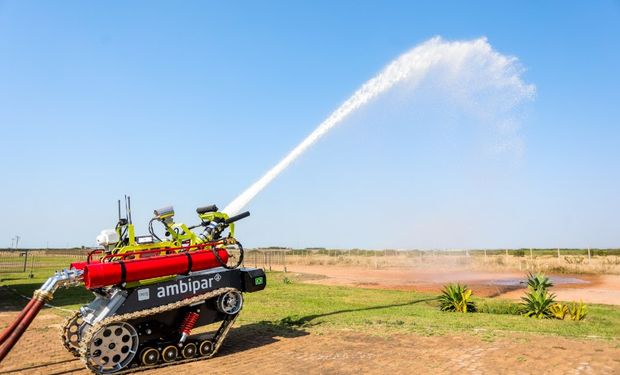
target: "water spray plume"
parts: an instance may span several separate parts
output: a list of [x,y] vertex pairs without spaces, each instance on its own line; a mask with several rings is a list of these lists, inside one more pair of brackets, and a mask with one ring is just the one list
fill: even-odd
[[[365,83],[285,157],[242,193],[226,206],[223,211],[230,215],[236,214],[295,160],[330,130],[344,120],[352,113],[373,99],[402,82],[406,82],[413,87],[417,86],[433,69],[440,68],[448,80],[463,84],[489,86],[501,89],[503,93],[511,97],[506,101],[511,106],[534,94],[534,86],[525,84],[520,78],[521,70],[516,59],[496,53],[485,38],[460,42],[447,42],[437,36],[419,45],[391,62],[376,76]],[[482,68],[484,74],[479,74]]]

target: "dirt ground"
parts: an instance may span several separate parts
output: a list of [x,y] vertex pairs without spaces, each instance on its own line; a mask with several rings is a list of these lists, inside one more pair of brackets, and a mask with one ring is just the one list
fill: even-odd
[[[367,288],[430,291],[437,292],[447,283],[460,282],[467,284],[477,296],[520,299],[526,286],[523,282],[526,276],[526,272],[501,272],[469,270],[458,268],[431,266],[424,268],[388,268],[380,269],[325,265],[289,265],[286,270],[293,272],[314,275],[305,282],[329,285],[343,285],[363,287]],[[620,305],[620,275],[556,275],[550,274],[550,278],[556,284],[551,290],[556,294],[558,300],[571,301],[582,301],[588,303],[609,304]]]
[[[264,325],[246,325],[233,330],[217,356],[212,359],[143,372],[151,374],[194,374],[202,372],[221,374],[253,373],[354,374],[398,374],[425,373],[450,374],[458,372],[472,374],[529,374],[620,374],[620,348],[609,342],[597,340],[580,340],[509,333],[486,340],[483,335],[470,336],[463,334],[429,337],[409,334],[386,337],[369,336],[358,332],[337,332],[319,335],[293,330],[281,332]],[[65,351],[59,341],[59,331],[62,318],[47,309],[40,314],[19,343],[0,366],[0,374],[88,374],[81,362]],[[0,324],[7,325],[17,312],[2,312],[0,316]]]

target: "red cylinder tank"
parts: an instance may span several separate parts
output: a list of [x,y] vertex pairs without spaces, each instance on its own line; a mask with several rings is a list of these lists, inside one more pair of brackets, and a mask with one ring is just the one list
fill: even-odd
[[79,262],[75,262],[71,263],[69,268],[77,269],[79,270],[83,270],[87,264],[98,263],[100,262],[97,260],[92,260],[89,262],[85,261]]
[[[202,251],[186,252],[176,254],[124,261],[83,264],[84,273],[83,278],[86,288],[91,289],[106,286],[160,277],[187,273],[190,271],[198,271],[222,266],[211,249]],[[228,262],[228,252],[224,249],[217,250],[219,256],[223,262]]]

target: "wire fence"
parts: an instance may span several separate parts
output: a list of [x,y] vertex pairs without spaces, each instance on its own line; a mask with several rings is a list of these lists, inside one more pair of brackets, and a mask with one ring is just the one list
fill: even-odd
[[378,269],[382,269],[402,267],[411,268],[425,267],[431,264],[437,265],[504,270],[509,269],[524,271],[532,271],[539,270],[562,273],[600,272],[605,273],[620,273],[620,249],[525,249],[459,250],[374,250],[352,249],[348,250],[332,249],[269,249],[246,249],[244,265],[269,270],[287,271],[292,268],[300,269],[306,266],[347,266]]
[[8,272],[13,273],[22,272],[26,272],[28,261],[28,251],[0,251],[0,272]]
[[62,269],[68,267],[68,263],[82,261],[86,260],[88,251],[79,249],[46,250],[38,249],[17,249],[15,250],[0,250],[0,273],[12,273],[31,272],[34,270],[44,268],[53,268]]

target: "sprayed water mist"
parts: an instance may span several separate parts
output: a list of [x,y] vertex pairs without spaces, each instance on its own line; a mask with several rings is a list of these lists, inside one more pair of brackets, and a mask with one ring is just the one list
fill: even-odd
[[331,129],[340,123],[352,113],[373,99],[392,88],[398,83],[405,82],[414,87],[434,69],[440,68],[445,77],[458,85],[478,85],[482,87],[492,87],[503,92],[502,103],[509,108],[534,95],[534,86],[525,84],[521,78],[521,71],[516,58],[505,56],[493,50],[485,37],[471,41],[448,42],[436,37],[419,45],[391,62],[376,76],[365,83],[310,134],[279,162],[248,188],[225,207],[224,212],[233,215],[237,213],[294,161]]

